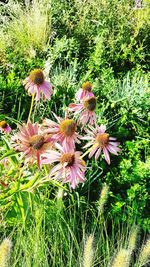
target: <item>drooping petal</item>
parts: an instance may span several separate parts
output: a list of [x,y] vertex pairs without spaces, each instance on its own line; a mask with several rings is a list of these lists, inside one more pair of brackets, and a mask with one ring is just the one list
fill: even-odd
[[38,86],[34,86],[34,87],[36,91],[36,98],[35,96],[36,101],[39,101],[40,99],[40,87]]
[[95,156],[96,161],[97,160],[101,152],[101,148],[99,148],[96,153]]
[[90,151],[89,156],[90,159],[94,154],[98,148],[98,146],[96,146]]
[[107,149],[104,147],[103,149],[104,157],[107,163],[110,165],[110,157]]
[[119,154],[117,153],[121,151],[121,149],[115,146],[109,145],[107,145],[107,149],[108,149],[110,153],[117,155]]

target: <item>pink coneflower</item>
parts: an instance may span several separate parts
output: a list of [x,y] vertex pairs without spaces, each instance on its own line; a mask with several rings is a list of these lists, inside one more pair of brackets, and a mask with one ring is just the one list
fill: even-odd
[[82,103],[76,104],[73,103],[69,105],[68,111],[74,112],[74,115],[79,114],[79,117],[78,122],[82,124],[83,125],[87,124],[88,122],[92,125],[96,123],[96,115],[95,111],[96,105],[96,98],[94,97],[90,97],[82,100]]
[[41,92],[45,100],[46,99],[50,100],[50,99],[53,92],[52,88],[52,84],[47,81],[45,81],[44,75],[42,70],[40,69],[33,69],[30,74],[23,82],[24,86],[25,84],[25,88],[28,92],[30,96],[31,95],[36,94],[36,98],[35,96],[36,101],[38,101],[40,100]]
[[53,120],[45,119],[43,122],[43,126],[47,126],[46,127],[45,133],[46,132],[52,135],[52,140],[53,138],[54,142],[58,142],[58,141],[63,145],[65,149],[70,150],[75,148],[75,142],[78,143],[80,143],[79,139],[82,137],[76,132],[77,125],[76,122],[72,119],[63,119],[55,115],[56,119],[57,119],[58,123],[51,121]]
[[[112,137],[110,137],[108,133],[105,133],[106,129],[106,126],[104,125],[99,126],[101,127],[97,126],[94,129],[91,125],[88,130],[87,128],[85,131],[86,131],[88,135],[82,138],[90,142],[83,148],[86,148],[91,147],[91,150],[89,154],[89,158],[91,158],[95,153],[95,159],[97,160],[101,152],[102,151],[103,151],[105,160],[106,160],[109,165],[110,163],[110,159],[109,152],[113,154],[118,155],[118,151],[119,152],[122,150],[118,147],[119,143],[120,142],[115,142],[116,138]],[[92,147],[93,145],[93,149]]]
[[62,180],[64,184],[65,183],[69,183],[72,188],[74,189],[79,183],[83,183],[85,180],[84,176],[85,170],[85,161],[84,161],[80,158],[81,154],[81,152],[72,150],[67,150],[57,143],[55,144],[56,148],[60,151],[49,150],[48,153],[44,153],[42,157],[45,157],[42,161],[43,164],[50,164],[55,162],[59,163],[51,169],[49,176],[52,177],[54,176],[55,179]]
[[84,98],[87,97],[85,98],[90,97],[94,97],[94,94],[92,92],[92,84],[89,82],[84,82],[82,85],[82,86],[77,92],[75,95],[75,98],[79,101],[80,101]]
[[51,141],[51,137],[48,135],[42,134],[42,131],[41,133],[40,128],[37,123],[33,124],[30,123],[30,121],[27,125],[23,124],[23,127],[18,126],[20,130],[20,132],[16,134],[16,135],[12,137],[13,144],[15,149],[20,152],[23,152],[27,162],[30,161],[34,162],[37,159],[38,167],[41,168],[41,157],[42,153],[46,152],[46,150],[50,148],[52,144]]
[[7,123],[5,120],[1,120],[3,121],[0,121],[0,132],[9,133],[11,132],[11,128]]

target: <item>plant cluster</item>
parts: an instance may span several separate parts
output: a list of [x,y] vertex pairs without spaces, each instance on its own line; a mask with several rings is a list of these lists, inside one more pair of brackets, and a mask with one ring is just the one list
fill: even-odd
[[[29,267],[50,266],[54,267],[73,266],[117,267],[130,266],[136,267],[149,266],[149,240],[145,243],[150,226],[149,213],[150,172],[149,145],[149,46],[150,5],[148,0],[139,1],[127,0],[98,0],[50,1],[46,0],[16,1],[10,0],[0,4],[1,18],[0,38],[1,36],[0,51],[0,179],[0,240],[4,240],[0,247],[0,265],[18,267]],[[141,230],[141,234],[137,235],[137,229],[136,224]],[[27,72],[29,76],[25,79]]]

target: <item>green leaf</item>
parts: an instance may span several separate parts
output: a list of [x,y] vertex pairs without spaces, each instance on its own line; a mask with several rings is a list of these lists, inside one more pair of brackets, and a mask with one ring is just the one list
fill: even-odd
[[[5,154],[0,157],[0,161],[5,158],[14,156],[15,154],[16,156],[17,152],[13,150],[9,150],[9,151],[5,153]],[[15,158],[16,164],[18,162],[17,159],[18,158]],[[15,157],[13,157],[13,158],[14,158]]]

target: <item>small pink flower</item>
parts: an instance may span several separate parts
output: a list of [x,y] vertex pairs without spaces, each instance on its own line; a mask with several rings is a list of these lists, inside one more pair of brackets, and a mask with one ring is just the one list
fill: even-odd
[[50,100],[53,92],[52,88],[52,84],[47,81],[45,81],[44,75],[42,70],[40,69],[34,69],[30,74],[23,82],[24,86],[25,84],[25,89],[28,91],[29,95],[33,95],[35,92],[36,96],[36,101],[38,101],[40,100],[41,92],[45,100],[46,99]]
[[11,132],[11,128],[7,123],[5,120],[1,120],[3,121],[0,121],[0,132],[9,133]]
[[13,136],[12,139],[14,147],[17,151],[22,152],[23,152],[27,162],[30,161],[34,162],[37,159],[38,167],[41,168],[41,155],[51,147],[52,143],[51,142],[51,137],[48,135],[44,135],[40,130],[40,128],[37,123],[33,124],[31,124],[30,121],[27,125],[23,124],[23,127],[18,126],[20,130],[20,132]]
[[45,152],[42,157],[44,157],[42,161],[43,164],[50,164],[56,162],[58,162],[58,164],[54,166],[51,170],[49,174],[50,177],[54,176],[54,178],[60,180],[60,179],[65,183],[69,183],[72,188],[75,189],[75,188],[79,183],[83,183],[85,180],[84,176],[85,170],[85,162],[80,158],[81,154],[81,152],[72,150],[67,150],[57,143],[55,144],[56,148],[60,151],[49,150],[46,154]]
[[69,105],[68,111],[73,112],[74,112],[74,116],[75,115],[79,114],[78,123],[81,123],[83,125],[87,124],[88,122],[92,125],[96,123],[96,115],[95,111],[96,105],[96,98],[94,97],[90,97],[88,98],[84,98],[82,101],[82,103],[76,104],[73,103]]
[[86,98],[90,97],[94,97],[94,94],[92,92],[92,84],[90,82],[86,82],[84,83],[83,83],[81,88],[79,89],[75,95],[75,98],[79,101],[80,101],[84,98],[86,97]]
[[88,144],[83,147],[86,148],[91,147],[91,150],[89,154],[89,158],[91,158],[95,153],[95,159],[97,160],[100,155],[101,151],[103,151],[105,160],[106,160],[109,165],[110,163],[110,159],[109,152],[113,154],[118,155],[118,151],[119,152],[122,150],[117,146],[121,143],[114,141],[117,139],[113,137],[110,137],[108,133],[105,133],[106,129],[106,126],[104,125],[99,126],[101,127],[97,126],[95,127],[97,128],[89,127],[89,129],[85,129],[88,135],[82,138],[88,141]]
[[77,125],[76,122],[72,119],[63,119],[55,115],[56,119],[57,119],[58,123],[51,121],[53,120],[45,119],[43,122],[43,126],[46,127],[46,128],[45,132],[51,134],[54,142],[59,142],[63,145],[66,150],[70,150],[75,148],[75,142],[78,143],[80,143],[79,139],[82,137],[76,132]]

